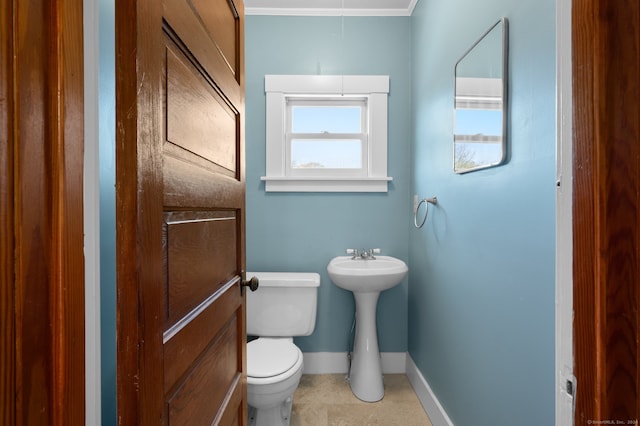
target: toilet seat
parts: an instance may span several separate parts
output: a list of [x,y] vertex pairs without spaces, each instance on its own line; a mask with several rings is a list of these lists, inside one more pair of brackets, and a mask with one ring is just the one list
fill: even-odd
[[299,362],[302,357],[300,349],[289,339],[259,338],[247,344],[247,376],[252,378],[263,379],[275,377],[283,374],[295,367]]

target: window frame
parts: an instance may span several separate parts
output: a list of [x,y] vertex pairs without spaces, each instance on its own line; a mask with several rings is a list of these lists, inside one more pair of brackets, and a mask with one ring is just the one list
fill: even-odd
[[[260,177],[265,183],[265,191],[288,192],[388,192],[388,182],[393,179],[387,176],[387,100],[389,88],[389,76],[339,76],[265,75],[266,106],[266,176]],[[312,101],[320,103],[325,99],[330,105],[344,100],[347,104],[355,100],[364,100],[366,107],[366,117],[361,117],[367,126],[362,129],[366,138],[363,142],[363,169],[317,169],[303,170],[291,168],[291,138],[288,131],[291,127],[289,119],[290,109],[288,100]],[[351,139],[354,134],[333,134]]]

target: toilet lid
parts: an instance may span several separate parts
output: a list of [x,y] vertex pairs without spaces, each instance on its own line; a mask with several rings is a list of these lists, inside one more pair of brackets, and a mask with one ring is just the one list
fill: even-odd
[[291,341],[285,340],[261,338],[247,343],[247,374],[252,377],[261,378],[272,377],[283,373],[292,368],[296,363],[300,356],[299,350]]

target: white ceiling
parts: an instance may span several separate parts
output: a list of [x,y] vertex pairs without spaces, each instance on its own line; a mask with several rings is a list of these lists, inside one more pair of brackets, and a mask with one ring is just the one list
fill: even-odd
[[311,16],[410,16],[418,0],[245,0],[245,15],[288,15]]

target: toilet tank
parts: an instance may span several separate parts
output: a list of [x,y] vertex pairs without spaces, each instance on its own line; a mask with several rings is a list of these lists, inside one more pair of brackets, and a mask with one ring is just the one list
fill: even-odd
[[266,337],[282,337],[305,336],[312,334],[314,330],[316,321],[317,295],[321,277],[316,273],[268,272],[246,272],[247,280],[255,275],[259,280],[259,287],[256,292],[247,291],[246,303],[247,335]]

